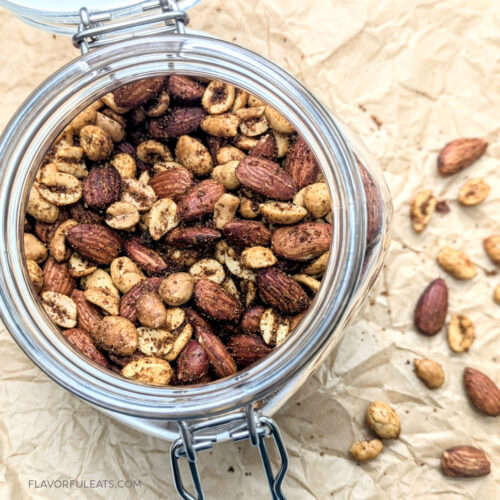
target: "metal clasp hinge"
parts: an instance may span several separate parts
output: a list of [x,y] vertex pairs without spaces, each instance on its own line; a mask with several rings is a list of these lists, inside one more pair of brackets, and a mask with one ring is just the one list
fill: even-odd
[[112,21],[112,16],[110,12],[89,13],[88,9],[84,7],[80,9],[80,20],[79,29],[72,39],[74,46],[81,49],[82,54],[88,53],[90,49],[127,39],[139,36],[167,33],[184,33],[189,20],[188,14],[184,11],[180,10],[175,0],[153,0],[145,3],[142,7],[143,14],[127,20],[119,21]]
[[[270,418],[258,414],[251,405],[245,411],[231,414],[189,426],[185,421],[178,422],[180,432],[180,436],[171,446],[171,464],[176,488],[181,497],[186,500],[205,500],[197,464],[197,456],[200,451],[212,448],[213,444],[217,442],[217,434],[204,433],[200,435],[200,431],[212,429],[228,424],[238,424],[229,432],[229,436],[234,442],[249,439],[252,446],[258,448],[269,486],[272,500],[287,500],[281,489],[281,486],[288,468],[288,455],[276,423]],[[194,495],[187,491],[182,480],[179,463],[181,458],[187,459],[195,491]],[[272,437],[280,458],[280,464],[278,472],[274,476],[265,440],[269,437]]]

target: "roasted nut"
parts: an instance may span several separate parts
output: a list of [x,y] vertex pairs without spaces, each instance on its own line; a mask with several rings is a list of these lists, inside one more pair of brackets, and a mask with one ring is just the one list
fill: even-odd
[[141,268],[150,273],[162,273],[168,266],[162,256],[157,252],[140,244],[138,238],[132,238],[124,242],[124,249],[128,256],[138,264]]
[[304,195],[304,199],[305,207],[313,217],[318,218],[324,217],[326,215],[331,212],[331,200],[327,185],[322,182],[315,183],[308,186]]
[[75,304],[77,309],[77,323],[78,327],[88,332],[92,332],[103,316],[100,310],[95,306],[86,300],[83,291],[74,289],[72,293],[71,297]]
[[278,133],[287,134],[293,133],[295,131],[294,128],[289,121],[285,118],[273,108],[269,106],[266,106],[265,111],[265,115],[268,121],[271,128]]
[[190,267],[189,272],[192,277],[196,281],[203,279],[207,279],[219,284],[223,282],[225,278],[225,274],[223,266],[216,260],[209,258],[201,259]]
[[240,203],[240,210],[241,216],[247,219],[252,219],[258,217],[260,214],[260,204],[248,198],[242,197]]
[[160,298],[156,293],[146,292],[138,299],[136,308],[138,321],[144,326],[150,328],[159,328],[164,325],[167,317],[167,311]]
[[119,201],[114,203],[107,208],[106,213],[106,224],[107,224],[114,229],[125,230],[133,229],[140,219],[139,211],[136,206],[128,202]]
[[259,328],[263,339],[266,344],[272,347],[278,346],[286,339],[290,332],[289,321],[287,318],[281,316],[274,311],[274,309],[266,309],[261,316]]
[[268,160],[275,161],[277,158],[277,149],[276,142],[275,138],[273,134],[266,134],[260,138],[255,147],[251,150],[249,155],[263,158]]
[[122,153],[117,153],[110,162],[110,163],[119,173],[122,178],[135,178],[136,174],[136,163],[134,158],[130,154]]
[[109,367],[109,364],[105,356],[97,349],[88,333],[81,329],[73,328],[68,330],[63,331],[63,333],[70,343],[86,356],[98,364],[104,367]]
[[197,340],[205,351],[209,359],[209,362],[217,376],[220,378],[227,377],[237,372],[236,365],[234,360],[217,336],[210,331],[205,329],[197,329]]
[[304,274],[298,274],[293,276],[293,279],[299,283],[306,286],[307,287],[315,294],[317,293],[322,283],[311,276]]
[[37,293],[41,292],[44,282],[44,277],[42,269],[38,265],[34,260],[28,259],[26,261],[28,273],[33,286]]
[[175,166],[157,174],[150,180],[149,185],[152,187],[158,198],[169,198],[176,201],[189,190],[193,184],[193,178],[191,173],[186,168]]
[[150,210],[157,198],[155,192],[152,187],[145,184],[139,180],[132,178],[124,178],[122,181],[122,191],[120,201],[128,202],[136,206],[139,212],[144,212]]
[[384,439],[394,439],[398,437],[401,429],[399,417],[392,407],[387,403],[380,401],[375,401],[370,404],[366,413],[366,419],[369,426],[378,436]]
[[181,228],[175,229],[169,232],[165,239],[166,243],[177,248],[185,248],[203,246],[208,244],[216,240],[220,239],[221,235],[218,230],[202,227],[189,227],[187,228]]
[[93,208],[102,209],[119,199],[122,185],[122,179],[117,169],[110,165],[102,167],[93,167],[90,171],[83,185],[83,198],[86,205]]
[[427,189],[419,192],[415,197],[412,203],[410,214],[414,230],[419,233],[423,231],[430,221],[433,213],[434,213],[437,203],[437,199],[433,195],[431,190]]
[[90,274],[94,272],[98,267],[91,263],[76,252],[73,252],[70,257],[68,261],[68,270],[70,275],[74,277],[82,277]]
[[133,107],[143,103],[156,96],[161,91],[166,77],[161,76],[138,80],[125,85],[113,91],[114,100],[117,105],[123,107]]
[[56,222],[59,216],[60,210],[58,206],[48,201],[40,194],[39,190],[40,184],[35,182],[30,192],[26,209],[27,213],[36,219],[37,221],[50,224]]
[[50,244],[50,254],[57,262],[61,262],[68,259],[71,255],[71,251],[67,249],[66,242],[66,236],[68,231],[78,225],[77,221],[73,219],[68,219],[60,225],[56,230]]
[[151,292],[158,292],[158,290],[163,278],[157,277],[146,279],[141,281],[135,285],[125,294],[123,296],[120,301],[120,315],[132,322],[137,322],[136,305],[138,300],[144,293]]
[[441,465],[442,471],[445,476],[457,478],[474,477],[478,477],[486,475],[490,473],[490,461],[483,451],[470,446],[455,446],[443,452],[441,459]]
[[472,206],[477,205],[484,201],[488,196],[490,192],[490,187],[483,179],[475,178],[469,180],[460,188],[458,196],[458,201],[463,205],[468,206]]
[[153,385],[168,385],[173,375],[173,371],[168,362],[159,358],[153,357],[145,357],[129,362],[122,370],[123,376],[134,380],[140,382]]
[[103,103],[110,108],[115,112],[119,114],[125,114],[129,112],[131,107],[127,107],[119,106],[116,103],[115,98],[113,93],[109,93],[102,97],[102,99]]
[[490,378],[480,371],[469,367],[465,367],[463,378],[466,392],[470,400],[477,410],[486,415],[495,417],[500,415],[500,390],[494,382]]
[[111,138],[107,132],[98,126],[92,125],[85,125],[80,131],[79,138],[80,136],[80,144],[86,156],[93,161],[98,161],[107,159],[113,150],[113,143]]
[[208,115],[201,120],[200,126],[202,130],[215,137],[233,137],[237,135],[238,131],[238,125],[240,124],[240,120],[236,115],[228,113],[229,114]]
[[448,289],[446,283],[440,278],[432,281],[426,288],[421,295],[416,306],[414,314],[414,323],[417,329],[422,333],[429,336],[435,335],[443,328],[446,318],[448,307]]
[[187,103],[192,103],[201,100],[205,90],[205,87],[200,83],[188,77],[179,75],[173,75],[169,77],[168,88],[168,92],[173,99]]
[[41,182],[36,185],[39,193],[45,200],[53,204],[61,206],[76,203],[82,196],[82,183],[73,175],[60,172],[56,172],[43,177],[43,183]]
[[158,117],[164,115],[167,111],[169,107],[170,103],[170,97],[167,92],[161,91],[159,95],[152,99],[144,106],[144,110],[147,115],[151,117]]
[[144,275],[137,265],[137,264],[127,257],[118,257],[111,262],[110,269],[111,280],[121,293],[126,293],[134,286],[146,277]]
[[228,321],[235,321],[239,319],[243,312],[241,304],[233,297],[224,290],[220,285],[213,281],[208,279],[201,279],[195,284],[194,297],[197,308],[215,320]]
[[264,247],[260,246],[255,246],[246,249],[242,252],[241,259],[242,264],[246,267],[250,269],[260,269],[272,266],[277,263],[277,259],[269,248]]
[[484,240],[484,248],[489,257],[495,264],[500,265],[500,235],[494,235],[489,237]]
[[83,160],[83,148],[74,146],[63,145],[57,147],[56,155],[53,161],[58,171],[72,175],[80,179],[85,179],[89,173]]
[[181,108],[173,110],[169,115],[149,122],[149,130],[152,136],[158,139],[166,140],[169,138],[174,138],[189,134],[196,131],[205,115],[205,111],[200,108],[197,107],[193,108]]
[[246,107],[249,99],[249,95],[248,92],[238,88],[239,89],[236,89],[235,99],[233,104],[232,111],[234,112],[242,108]]
[[236,176],[235,172],[238,165],[240,161],[229,161],[229,162],[215,167],[212,172],[211,177],[218,182],[223,185],[225,189],[230,190],[236,189],[240,186],[240,182]]
[[265,309],[263,306],[256,306],[247,310],[243,316],[241,323],[241,328],[243,332],[249,335],[255,333],[259,333],[260,329],[260,321]]
[[233,219],[238,209],[240,201],[238,197],[227,193],[224,193],[219,197],[214,206],[214,222],[217,229],[223,229],[225,225]]
[[117,142],[122,141],[125,137],[125,129],[123,125],[117,120],[115,120],[108,116],[102,113],[98,112],[96,116],[96,126],[104,130],[108,134],[112,141]]
[[153,140],[148,140],[143,142],[137,146],[136,154],[138,159],[148,164],[154,164],[159,162],[168,161],[173,161],[172,154],[167,146],[157,141]]
[[255,335],[248,335],[236,334],[231,337],[227,343],[226,346],[229,352],[233,357],[237,365],[243,368],[251,365],[264,357],[272,351],[263,341],[262,338]]
[[119,313],[119,300],[109,289],[105,288],[87,288],[84,293],[84,298],[89,302],[99,307],[107,313],[112,316],[117,316]]
[[66,263],[57,263],[51,256],[45,263],[43,270],[44,282],[43,291],[51,291],[66,295],[70,295],[75,287],[76,281],[69,273],[68,267]]
[[248,137],[244,135],[238,135],[233,141],[234,145],[241,150],[245,151],[249,151],[251,150],[257,145],[258,141],[257,139],[252,137]]
[[66,242],[76,250],[79,254],[93,262],[100,264],[110,264],[114,258],[118,256],[122,247],[122,241],[120,236],[110,229],[104,226],[95,224],[79,224],[68,231],[66,235]]
[[319,167],[315,157],[308,145],[301,136],[297,136],[293,143],[290,147],[285,160],[284,164],[286,172],[288,172],[299,190],[301,189],[315,182],[316,182],[319,172]]
[[101,98],[90,105],[78,115],[76,116],[70,124],[69,127],[73,132],[78,133],[84,126],[95,123],[97,112],[103,105]]
[[233,146],[226,146],[220,148],[217,153],[216,158],[218,165],[223,165],[230,162],[236,161],[238,162],[246,157],[245,153],[239,149]]
[[168,232],[179,224],[179,221],[177,215],[177,206],[175,202],[168,198],[164,198],[157,201],[152,207],[149,213],[148,222],[148,226],[149,232],[154,240],[158,240]]
[[63,328],[72,328],[76,326],[77,310],[75,302],[71,298],[66,295],[52,291],[46,291],[41,293],[42,304],[48,316],[54,323]]
[[136,350],[138,342],[138,336],[136,328],[130,321],[123,317],[119,316],[106,316],[99,322],[91,333],[93,339],[97,346],[108,352],[122,356],[130,355]]
[[256,278],[254,273],[250,270],[246,268],[242,265],[240,257],[238,256],[233,248],[228,248],[224,253],[224,262],[228,270],[234,275],[244,280],[255,281]]
[[372,459],[379,455],[383,448],[383,444],[381,440],[377,439],[371,439],[373,440],[361,441],[355,441],[349,449],[349,451],[355,460],[363,461]]
[[326,269],[328,263],[329,257],[329,252],[326,252],[312,262],[302,270],[303,273],[309,275],[319,275],[323,273]]
[[178,306],[184,304],[190,300],[193,294],[194,286],[194,279],[189,273],[174,273],[163,280],[160,286],[159,291],[160,296],[165,303],[171,306]]
[[[253,118],[245,119],[240,123],[239,127],[242,134],[248,137],[252,137],[259,136],[263,134],[268,130],[269,126],[268,121],[265,116],[257,116]],[[253,147],[257,147],[258,141],[257,144]]]
[[183,384],[188,384],[199,383],[207,375],[209,368],[209,362],[208,357],[205,351],[197,341],[191,340],[181,352],[177,359],[177,377],[179,382]]
[[500,304],[500,284],[498,285],[497,285],[494,291],[494,299],[497,304]]
[[243,305],[247,308],[253,305],[257,297],[257,287],[254,281],[250,280],[242,279],[240,282],[240,287]]
[[216,181],[209,179],[201,182],[192,188],[178,203],[178,216],[180,220],[188,221],[198,219],[212,212],[213,212],[216,202],[224,192],[224,187]]
[[171,352],[174,342],[174,335],[170,332],[164,329],[141,327],[137,328],[138,338],[138,350],[149,356],[157,356],[163,358]]
[[43,263],[46,259],[48,255],[47,249],[43,243],[31,233],[24,233],[24,246],[26,259],[34,261],[36,263]]
[[441,175],[452,175],[462,170],[471,165],[485,153],[488,143],[481,139],[475,138],[469,139],[457,139],[449,143],[440,151],[437,162],[438,170]]
[[273,129],[273,135],[275,140],[276,146],[276,154],[277,158],[283,158],[288,152],[290,145],[290,139],[289,135],[280,133]]
[[165,328],[171,331],[174,331],[181,327],[184,322],[186,317],[183,309],[176,307],[165,310],[167,311],[165,322]]
[[466,254],[445,245],[440,251],[437,257],[437,261],[441,268],[457,279],[463,280],[472,279],[477,275],[477,271],[476,267]]
[[240,296],[238,290],[234,281],[230,278],[226,278],[222,284],[222,286],[226,292],[227,292],[238,300],[240,300]]
[[453,315],[448,326],[448,333],[447,337],[449,346],[453,351],[458,353],[468,351],[474,340],[475,336],[475,331],[474,326],[468,317],[460,314],[461,315]]
[[202,99],[202,104],[206,111],[211,114],[220,114],[229,111],[233,105],[235,98],[235,88],[231,85],[220,81],[212,80],[205,90]]
[[421,379],[429,389],[435,389],[439,388],[443,385],[444,381],[444,372],[441,366],[437,363],[429,359],[415,359],[414,364],[415,372],[419,379]]
[[110,294],[119,299],[120,295],[118,290],[115,285],[110,274],[102,269],[98,269],[92,273],[82,278],[81,281],[82,288],[85,290],[93,288],[97,288],[107,290]]
[[183,135],[178,138],[175,153],[181,164],[193,172],[197,175],[202,176],[209,174],[213,168],[213,163],[212,158],[208,150],[201,142],[194,138],[187,135]]
[[304,218],[307,214],[307,210],[290,202],[283,202],[269,201],[260,205],[260,212],[269,222],[277,224],[293,224],[298,222]]

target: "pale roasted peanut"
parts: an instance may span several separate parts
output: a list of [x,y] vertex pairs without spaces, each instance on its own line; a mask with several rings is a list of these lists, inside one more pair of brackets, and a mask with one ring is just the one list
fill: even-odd
[[225,240],[221,240],[217,242],[215,252],[215,257],[217,261],[221,264],[225,264],[226,260],[226,256],[229,251],[230,248],[228,244]]
[[221,229],[229,222],[233,219],[238,209],[240,202],[239,198],[235,196],[228,193],[224,193],[224,194],[220,196],[215,204],[214,209],[214,219],[215,225],[217,229]]
[[92,288],[96,288],[104,290],[108,292],[118,300],[119,300],[120,294],[111,277],[109,273],[104,270],[100,268],[90,274],[82,277],[81,282],[82,288],[85,290]]
[[53,162],[59,172],[71,174],[80,179],[85,179],[88,175],[88,171],[83,160],[83,148],[64,144],[57,147],[55,157]]
[[81,256],[78,252],[73,252],[70,257],[68,261],[68,271],[71,276],[76,277],[81,277],[86,276],[92,273],[97,270],[97,266]]
[[370,404],[366,413],[366,420],[370,428],[380,437],[384,439],[394,439],[400,436],[401,426],[399,417],[393,408],[387,403],[380,401],[375,401]]
[[168,384],[173,375],[173,371],[168,362],[162,359],[154,357],[145,357],[129,362],[126,366],[122,368],[122,375],[127,378],[129,378],[142,383],[161,386]]
[[500,235],[494,235],[489,237],[484,240],[484,248],[486,252],[489,257],[495,264],[500,265]]
[[457,279],[463,280],[472,279],[477,275],[477,271],[476,267],[466,254],[445,245],[440,251],[437,257],[437,261],[441,268]]
[[137,180],[141,183],[145,185],[148,185],[151,179],[151,175],[149,171],[148,170],[144,170],[139,176]]
[[429,223],[437,205],[437,200],[433,195],[431,190],[427,189],[417,193],[411,205],[410,216],[412,221],[413,227],[416,232],[422,232]]
[[252,118],[241,122],[239,126],[242,134],[248,137],[253,137],[258,136],[262,134],[268,130],[269,126],[268,122],[265,116],[259,116],[261,117]]
[[163,161],[165,162],[158,162],[153,165],[153,175],[155,175],[161,172],[174,168],[184,168],[182,164],[178,162],[172,161],[167,161],[169,162]]
[[146,212],[150,210],[157,198],[155,193],[152,187],[134,178],[122,178],[122,184],[121,201],[128,202],[136,206],[139,212]]
[[215,80],[212,80],[207,87],[202,98],[202,105],[209,114],[220,114],[229,111],[233,105],[236,92],[235,87],[229,84]]
[[265,111],[265,115],[270,126],[274,131],[284,134],[290,134],[294,132],[294,128],[289,121],[273,108],[269,106],[266,106]]
[[244,266],[250,269],[260,269],[272,266],[277,263],[277,259],[271,250],[271,249],[261,246],[254,246],[244,250],[241,255],[241,261]]
[[136,162],[134,158],[130,154],[122,153],[117,153],[110,161],[111,165],[115,167],[119,171],[121,178],[135,178],[136,174]]
[[485,200],[490,193],[490,186],[482,179],[478,178],[474,178],[469,180],[460,188],[458,196],[458,200],[462,205],[469,206],[474,206],[479,204]]
[[142,161],[148,164],[153,164],[164,161],[173,161],[173,157],[168,147],[160,142],[153,140],[148,140],[143,142],[138,145],[136,150],[137,158]]
[[188,267],[194,264],[198,259],[198,255],[196,251],[192,249],[188,249],[182,250],[178,249],[174,249],[168,253],[168,257],[169,261],[179,266],[184,267]]
[[178,307],[175,307],[166,309],[166,314],[165,319],[164,326],[167,330],[172,331],[176,330],[181,327],[185,320],[185,314],[184,310]]
[[260,118],[264,115],[265,108],[264,104],[259,106],[243,108],[239,110],[235,113],[238,118],[243,121],[255,119]]
[[250,94],[248,98],[247,106],[250,107],[256,107],[261,106],[265,104],[262,100],[251,94]]
[[42,263],[46,260],[48,256],[48,252],[46,247],[37,237],[30,233],[24,233],[24,246],[26,259],[31,260],[38,264]]
[[415,359],[414,364],[415,372],[419,379],[421,379],[429,389],[436,389],[442,386],[444,382],[444,372],[442,368],[439,364],[432,360],[428,359]]
[[494,291],[494,299],[496,303],[500,305],[500,284],[498,285],[497,285]]
[[47,223],[55,223],[59,216],[60,211],[58,206],[50,202],[43,198],[39,191],[39,184],[35,182],[30,192],[26,210],[28,214],[35,218],[37,221]]
[[160,296],[165,303],[171,306],[178,306],[184,304],[190,300],[193,294],[194,286],[194,279],[190,274],[181,272],[179,273],[173,273],[163,280],[160,286],[159,291]]
[[190,275],[193,277],[194,281],[198,281],[202,279],[208,279],[213,281],[218,284],[221,284],[225,278],[225,274],[223,266],[216,260],[209,258],[200,260],[191,266],[189,270]]
[[323,273],[326,269],[328,263],[329,257],[329,252],[326,252],[320,256],[303,269],[302,272],[307,275],[319,275]]
[[103,114],[98,112],[96,118],[96,126],[100,128],[106,132],[109,136],[113,142],[120,142],[124,139],[125,135],[125,129],[122,124],[115,120]]
[[86,156],[93,161],[98,161],[107,159],[113,150],[113,141],[107,132],[100,127],[93,125],[85,125],[80,131],[80,144],[83,149]]
[[137,317],[140,323],[144,326],[150,328],[159,328],[166,324],[165,323],[167,318],[167,311],[160,297],[156,293],[146,292],[138,299],[136,307]]
[[326,216],[331,210],[331,201],[329,191],[327,186],[324,182],[319,182],[307,186],[304,196],[304,201],[305,207],[312,216],[317,218]]
[[55,174],[59,172],[59,171],[55,163],[51,162],[44,165],[37,171],[36,179],[40,184],[44,183],[49,185],[54,183],[54,178]]
[[173,229],[179,224],[179,220],[177,216],[177,206],[175,202],[168,198],[162,198],[154,203],[149,213],[148,224],[149,232],[154,240],[158,240],[168,232]]
[[240,161],[246,157],[245,153],[239,149],[233,146],[225,146],[220,148],[216,155],[217,163],[221,165],[234,161]]
[[290,146],[290,140],[289,135],[278,132],[275,130],[273,130],[273,134],[275,139],[277,152],[277,157],[282,158],[286,155]]
[[133,354],[137,347],[138,341],[138,334],[136,329],[132,322],[121,316],[104,316],[97,324],[91,333],[93,339],[100,348],[113,354],[121,356],[127,356]]
[[241,89],[236,89],[235,99],[233,103],[232,110],[233,114],[235,112],[239,109],[243,108],[247,105],[249,97],[249,93]]
[[57,172],[52,175],[43,177],[43,182],[38,183],[37,188],[41,196],[46,200],[51,203],[59,206],[72,204],[77,202],[82,196],[82,184],[75,176],[61,172]]
[[73,119],[69,126],[72,131],[76,133],[80,133],[81,129],[88,125],[95,124],[97,112],[103,105],[101,98],[91,104],[84,110]]
[[172,348],[169,353],[164,356],[167,361],[174,361],[178,357],[181,352],[191,339],[192,337],[193,330],[191,325],[188,322],[182,329],[181,331],[174,335],[174,342]]
[[110,273],[113,283],[120,292],[124,294],[128,292],[131,288],[141,281],[145,279],[145,277],[142,271],[137,264],[128,257],[123,256],[115,259],[111,262],[110,269]]
[[144,108],[146,115],[152,117],[158,117],[164,115],[167,111],[169,107],[170,103],[170,96],[166,91],[162,90],[158,96],[154,100],[153,104],[149,104],[146,106]]
[[240,212],[241,216],[247,219],[254,219],[260,215],[260,205],[256,202],[246,197],[242,197],[240,201]]
[[77,310],[75,302],[69,297],[63,294],[51,291],[45,291],[40,294],[43,307],[50,318],[54,323],[63,328],[72,328],[76,326]]
[[28,259],[26,261],[28,273],[33,286],[37,293],[41,292],[44,282],[44,277],[42,269],[38,265],[34,260]]
[[172,350],[174,342],[174,335],[170,332],[164,329],[159,328],[137,327],[138,339],[138,350],[144,354],[150,356],[155,356],[163,358]]
[[87,288],[84,293],[84,296],[87,301],[99,307],[112,316],[119,316],[119,299],[110,292],[109,289],[99,288]]
[[69,219],[64,222],[57,228],[51,241],[49,247],[51,256],[58,262],[62,262],[68,259],[71,255],[71,250],[67,247],[66,242],[66,236],[68,231],[79,224],[75,219]]
[[245,151],[250,151],[258,143],[258,139],[244,135],[238,135],[234,140],[234,145],[238,148]]
[[208,115],[204,118],[202,120],[200,124],[200,128],[209,134],[216,137],[235,137],[238,132],[238,127],[240,123],[240,119],[234,114],[226,113],[228,114]]
[[271,308],[264,310],[260,322],[260,332],[264,342],[272,347],[280,345],[287,337],[290,331],[289,320],[279,315]]
[[447,333],[447,338],[449,346],[454,352],[461,353],[469,350],[475,338],[475,329],[473,323],[467,316],[460,314],[456,315],[453,315],[448,326]]
[[292,278],[299,283],[308,287],[312,292],[317,293],[322,283],[311,276],[306,274],[299,274],[292,276]]
[[297,192],[293,199],[293,203],[298,206],[305,207],[305,193],[307,192],[308,186],[306,186]]
[[129,202],[119,201],[107,206],[105,220],[106,224],[115,229],[120,230],[129,230],[134,228],[139,221],[140,217],[139,212],[136,206]]
[[110,108],[115,112],[119,114],[125,114],[129,112],[131,108],[123,107],[116,104],[113,93],[111,92],[102,97],[102,100],[104,104]]
[[209,151],[201,142],[194,138],[187,135],[183,135],[178,140],[175,151],[176,156],[181,164],[186,168],[198,175],[202,176],[207,175],[213,170],[213,162]]
[[228,249],[225,253],[224,258],[224,262],[228,270],[234,275],[242,279],[252,281],[254,282],[256,280],[255,273],[242,265],[241,260],[237,255],[233,248],[228,247]]
[[293,224],[298,222],[304,218],[308,213],[306,209],[293,203],[289,202],[267,201],[267,202],[260,204],[260,212],[269,222],[277,224]]
[[381,440],[377,439],[370,439],[372,440],[360,441],[355,441],[349,449],[350,454],[352,455],[354,459],[360,461],[364,461],[372,459],[379,455],[383,448],[383,444]]
[[245,307],[248,308],[254,303],[257,297],[257,287],[255,282],[248,280],[242,279],[240,282],[240,288],[242,296],[242,301]]
[[233,296],[234,297],[238,300],[240,300],[240,297],[239,292],[234,281],[230,278],[226,278],[222,284],[222,286],[226,292]]
[[240,186],[240,182],[236,176],[235,171],[239,163],[240,162],[235,160],[215,167],[212,172],[211,177],[218,182],[223,185],[226,190],[232,190],[236,189]]

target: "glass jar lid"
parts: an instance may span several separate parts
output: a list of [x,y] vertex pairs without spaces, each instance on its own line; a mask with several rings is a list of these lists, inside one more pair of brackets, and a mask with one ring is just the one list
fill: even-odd
[[[80,8],[85,7],[91,15],[96,17],[109,14],[110,19],[122,19],[126,17],[138,17],[148,10],[167,5],[167,1],[161,0],[140,1],[136,0],[66,0],[62,2],[55,0],[0,0],[0,5],[28,24],[53,33],[71,36],[75,34],[81,21],[80,14]],[[176,7],[180,10],[184,11],[198,4],[202,0],[177,0]]]

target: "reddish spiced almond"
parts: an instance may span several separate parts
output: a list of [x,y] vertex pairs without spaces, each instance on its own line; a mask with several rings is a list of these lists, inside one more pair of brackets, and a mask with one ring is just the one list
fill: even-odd
[[198,246],[207,244],[220,238],[221,236],[220,232],[214,229],[203,227],[190,227],[188,228],[178,228],[173,230],[168,233],[165,239],[166,243],[177,248],[185,248]]
[[329,250],[332,236],[332,225],[324,223],[307,222],[296,225],[283,227],[276,230],[272,236],[272,247],[275,254],[283,258],[294,261],[307,261],[324,253]]
[[237,372],[237,370],[235,362],[225,347],[216,335],[206,330],[200,330],[197,334],[197,340],[205,351],[209,359],[210,364],[218,377],[221,378],[229,376]]
[[91,333],[102,318],[103,316],[99,308],[94,305],[85,299],[83,291],[74,289],[71,296],[77,307],[77,327]]
[[207,331],[213,333],[213,329],[209,323],[197,313],[193,308],[187,308],[184,310],[188,321],[194,329],[196,336],[201,330]]
[[163,116],[157,119],[151,120],[148,126],[150,132],[154,138],[166,140],[168,138],[176,138],[181,136],[190,134],[198,129],[199,126],[206,113],[202,108],[197,107],[195,108],[180,108],[173,111],[167,116]]
[[[132,354],[127,356],[121,356],[110,352],[108,355],[109,359],[116,365],[119,367],[122,368],[132,361],[136,361],[147,356],[140,352],[141,351],[137,351]],[[116,372],[121,374],[121,369]]]
[[86,205],[93,208],[102,209],[120,199],[121,185],[121,177],[117,169],[110,165],[100,167],[92,167],[88,175],[83,184],[83,198]]
[[262,300],[280,312],[286,314],[296,314],[305,310],[309,304],[309,298],[301,286],[295,281],[283,272],[273,268],[258,271],[257,278],[257,283]]
[[66,262],[58,263],[50,256],[45,263],[43,269],[44,283],[42,291],[51,291],[60,293],[69,296],[76,286],[76,279],[69,274],[68,266]]
[[177,359],[177,377],[180,384],[189,384],[198,383],[207,375],[209,367],[209,361],[207,353],[199,343],[195,340],[191,340],[182,351]]
[[46,223],[38,221],[39,220],[35,221],[34,230],[36,235],[45,245],[49,245],[58,227],[69,218],[69,214],[65,207],[59,207],[60,211],[59,216],[55,223]]
[[247,157],[240,161],[235,171],[237,177],[241,184],[255,192],[276,200],[288,200],[293,198],[297,191],[297,187],[291,176],[287,173],[276,163],[262,158],[254,157]]
[[212,281],[207,279],[202,279],[196,283],[194,291],[194,297],[197,308],[215,320],[226,321],[236,321],[241,317],[243,310],[241,305],[238,300],[228,293],[223,287]]
[[170,198],[176,201],[192,186],[193,182],[192,174],[186,168],[181,168],[173,167],[156,175],[150,180],[149,184],[153,189],[159,199],[164,198]]
[[319,172],[318,164],[311,150],[302,137],[297,137],[289,149],[285,162],[285,169],[291,176],[298,188],[300,189],[312,183],[314,183]]
[[200,101],[206,88],[198,82],[188,77],[174,75],[169,78],[168,87],[168,93],[173,99],[187,103],[191,103]]
[[376,238],[379,232],[382,222],[382,214],[381,210],[383,206],[377,186],[373,179],[364,166],[357,159],[357,163],[361,173],[365,191],[366,201],[367,223],[367,245],[370,245]]
[[192,220],[200,218],[212,212],[218,199],[225,191],[223,185],[213,180],[209,179],[201,182],[195,186],[179,201],[177,213],[180,220]]
[[222,231],[224,235],[231,244],[243,247],[252,246],[264,246],[268,245],[271,235],[269,229],[261,222],[245,220],[239,220],[235,221],[231,221],[225,224]]
[[76,250],[81,255],[87,259],[98,264],[108,265],[120,254],[122,246],[122,239],[116,232],[102,225],[90,224],[79,224],[67,232],[66,238],[66,242]]
[[260,330],[260,321],[265,309],[263,306],[256,306],[247,310],[243,316],[241,323],[241,328],[245,334],[249,334],[258,333]]
[[440,151],[437,162],[438,166],[438,170],[440,174],[445,176],[454,174],[466,168],[471,165],[483,155],[487,148],[488,142],[478,138],[461,138],[450,142]]
[[500,416],[500,390],[490,378],[477,369],[466,367],[463,376],[464,383],[467,394],[474,406],[482,413],[489,416]]
[[141,245],[138,238],[132,238],[125,241],[124,246],[125,251],[129,257],[143,269],[149,273],[159,273],[166,270],[168,266],[164,259],[163,259],[159,253],[145,246]]
[[123,107],[133,107],[143,103],[157,95],[162,88],[166,77],[154,77],[152,78],[144,79],[132,82],[117,89],[113,92],[114,99],[117,105]]
[[105,356],[97,349],[88,333],[82,329],[74,328],[62,332],[67,339],[72,344],[81,352],[86,356],[102,366],[108,368],[109,364]]
[[449,477],[463,478],[468,477],[478,477],[486,475],[490,473],[490,461],[483,451],[474,447],[468,446],[455,446],[443,452],[441,459],[441,465],[443,474]]
[[446,283],[443,279],[439,278],[431,282],[426,288],[419,298],[414,314],[414,323],[417,329],[422,333],[429,336],[436,335],[443,328],[446,318],[448,307],[448,291]]
[[276,161],[277,151],[276,141],[273,134],[268,134],[261,137],[255,146],[254,146],[248,156],[254,157],[258,157],[263,158],[267,160]]
[[232,336],[227,343],[226,346],[229,352],[233,357],[237,365],[243,368],[248,366],[256,362],[270,353],[272,349],[266,345],[260,336],[238,334]]
[[136,308],[139,298],[144,294],[148,292],[158,293],[159,288],[164,278],[162,277],[153,277],[139,282],[135,285],[126,293],[121,297],[119,310],[120,316],[124,317],[133,323],[137,322],[137,313]]
[[92,210],[85,208],[84,204],[80,202],[69,206],[69,210],[71,215],[71,218],[76,220],[81,224],[103,224],[103,217],[97,213]]

